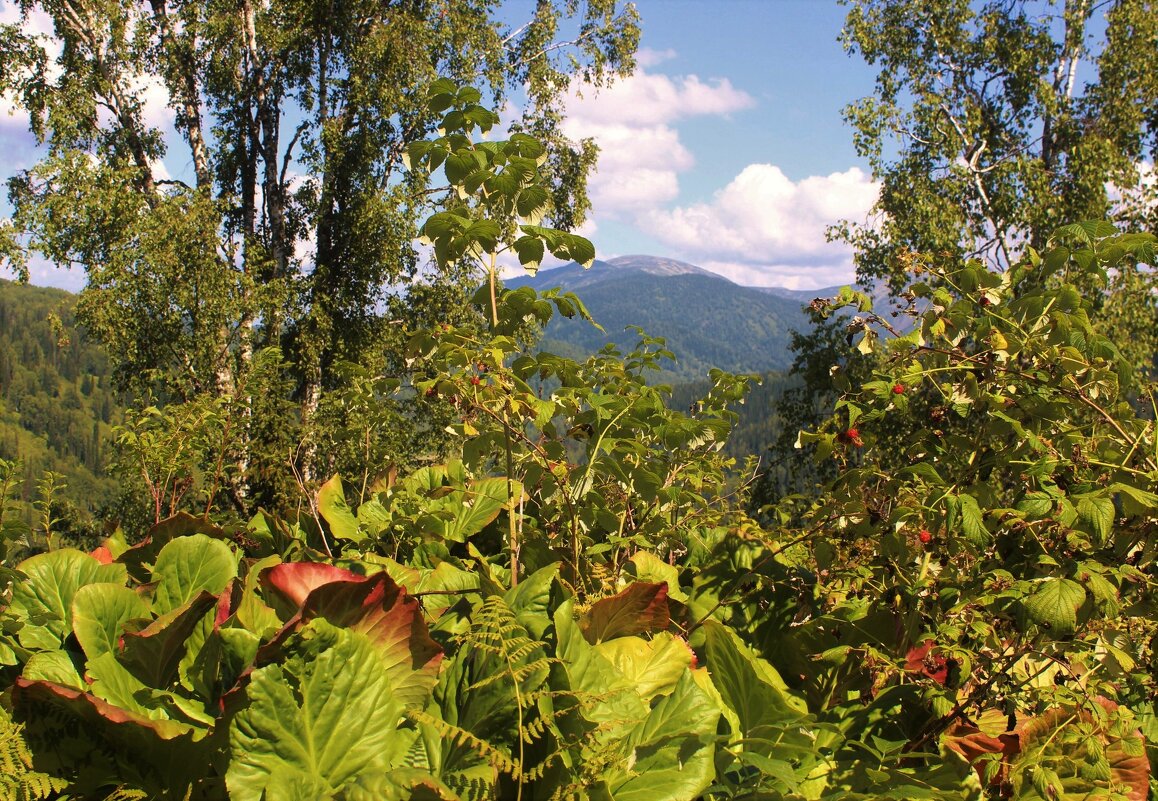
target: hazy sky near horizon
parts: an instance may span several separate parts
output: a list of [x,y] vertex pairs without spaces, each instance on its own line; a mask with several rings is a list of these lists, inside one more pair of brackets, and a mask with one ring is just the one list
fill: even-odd
[[[851,256],[845,247],[825,241],[825,227],[841,218],[864,220],[877,190],[853,148],[851,131],[841,120],[842,106],[871,92],[874,73],[857,58],[846,55],[837,41],[846,9],[835,0],[636,0],[644,29],[637,73],[597,92],[588,90],[568,102],[567,131],[574,136],[593,136],[602,148],[598,172],[592,177],[593,215],[582,231],[594,241],[600,259],[638,252],[688,261],[745,284],[814,288],[852,279]],[[35,162],[36,150],[22,118],[0,113],[0,147],[5,154],[3,178]],[[78,289],[83,285],[83,272],[58,270],[39,262],[33,266],[33,282]],[[175,146],[163,165],[171,176],[185,173],[187,155]],[[0,0],[0,22],[14,21],[19,14],[12,0]],[[520,6],[533,7],[531,0],[512,0],[503,14],[519,19]],[[158,121],[168,121],[161,100]]]

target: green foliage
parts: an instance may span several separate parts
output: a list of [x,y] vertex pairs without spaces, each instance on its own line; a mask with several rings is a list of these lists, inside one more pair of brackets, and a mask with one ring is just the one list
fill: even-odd
[[833,234],[855,245],[859,279],[888,279],[896,289],[904,279],[904,251],[979,256],[1003,270],[1013,267],[1024,244],[1041,250],[1052,231],[1067,221],[1113,217],[1145,230],[1152,222],[1153,192],[1139,175],[1158,144],[1154,120],[1140,110],[1156,105],[1158,87],[1145,65],[1155,56],[1155,7],[1152,0],[1115,0],[1105,3],[1070,0],[1055,3],[894,0],[850,0],[842,42],[878,70],[874,94],[850,104],[845,111],[858,152],[869,161],[882,189],[876,208],[879,225],[841,224]]
[[[528,264],[533,254],[525,243],[549,241],[556,252],[582,256],[590,249],[566,231],[584,220],[587,173],[596,158],[592,142],[570,142],[561,131],[558,106],[573,76],[601,84],[632,69],[639,31],[635,7],[610,0],[536,3],[524,25],[508,24],[499,5],[460,0],[438,3],[346,2],[338,11],[297,0],[271,5],[247,2],[234,9],[207,2],[107,3],[84,15],[56,2],[21,2],[19,20],[0,27],[1,90],[22,107],[42,148],[40,161],[9,180],[13,215],[0,232],[0,253],[19,270],[31,253],[85,270],[87,282],[77,310],[89,333],[106,347],[117,384],[142,408],[223,398],[233,429],[215,464],[185,463],[182,472],[210,474],[206,503],[247,514],[263,504],[291,509],[295,484],[354,467],[348,433],[363,432],[361,456],[409,464],[442,448],[444,423],[403,398],[381,398],[367,411],[362,387],[343,392],[349,364],[375,375],[399,368],[402,330],[457,304],[478,280],[473,265],[454,271],[427,269],[415,244],[420,219],[463,220],[423,170],[403,170],[408,149],[450,119],[442,133],[453,140],[466,124],[494,121],[478,89],[462,89],[463,109],[430,106],[426,88],[441,75],[486,85],[496,106],[511,92],[524,93],[523,114],[496,182],[519,185],[508,207],[536,227],[559,215],[560,231],[531,234],[520,247]],[[175,114],[169,136],[150,124],[142,74],[157,77]],[[413,431],[368,453],[364,443],[382,429]],[[445,153],[449,179],[465,178],[464,152]],[[156,484],[147,489],[167,514],[178,491]],[[185,181],[163,175],[163,157],[191,165]],[[21,24],[36,13],[51,19],[45,34],[30,34]],[[260,353],[279,352],[276,371],[256,363]]]
[[[426,230],[449,271],[482,262],[490,275],[461,321],[408,329],[404,392],[447,413],[450,458],[405,471],[367,464],[348,482],[333,474],[297,516],[262,513],[223,527],[182,512],[154,525],[134,547],[115,535],[91,553],[61,548],[12,564],[0,612],[0,709],[21,728],[15,752],[26,770],[73,797],[407,799],[616,799],[620,801],[910,799],[1126,799],[1142,801],[1153,791],[1155,522],[1158,518],[1155,394],[1090,316],[1113,271],[1154,263],[1154,239],[1094,223],[1069,226],[1004,274],[945,255],[909,257],[913,327],[897,328],[863,294],[846,289],[832,305],[856,307],[843,330],[859,360],[829,419],[799,435],[799,446],[835,468],[823,491],[771,507],[767,530],[747,515],[723,450],[748,380],[715,370],[703,396],[677,411],[666,388],[646,380],[670,356],[661,340],[646,336],[627,354],[610,347],[581,361],[527,347],[527,333],[556,316],[589,316],[574,294],[498,286],[494,257],[526,237],[576,253],[586,241],[526,221],[517,199],[543,175],[499,181],[521,139],[478,146],[463,135],[491,121],[474,93],[438,83],[427,97],[447,118],[441,147],[471,169],[446,172],[461,205]],[[368,375],[359,390],[368,411],[381,388]]]
[[20,463],[22,470],[15,476],[20,504],[18,515],[28,527],[38,529],[33,544],[43,547],[43,515],[32,504],[46,499],[36,491],[38,482],[48,470],[59,474],[60,487],[53,493],[50,512],[62,537],[67,541],[94,540],[95,516],[115,506],[117,485],[109,476],[111,427],[120,421],[121,405],[112,389],[107,358],[75,324],[73,313],[76,298],[59,290],[17,285],[0,281],[0,458]]

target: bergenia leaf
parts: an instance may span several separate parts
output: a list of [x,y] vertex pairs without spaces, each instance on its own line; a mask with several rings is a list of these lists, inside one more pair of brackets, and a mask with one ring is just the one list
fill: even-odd
[[23,561],[16,568],[28,578],[13,585],[11,609],[30,624],[21,628],[18,635],[21,645],[30,649],[55,650],[72,631],[72,604],[77,591],[86,585],[99,583],[124,584],[127,578],[124,566],[117,564],[105,565],[86,553],[73,549],[63,549],[37,555]]
[[231,757],[226,777],[230,798],[240,801],[262,801],[270,796],[272,786],[310,786],[321,797],[329,797],[364,778],[385,773],[390,766],[392,741],[399,739],[398,726],[403,706],[381,668],[377,650],[365,636],[344,631],[336,644],[308,663],[273,664],[254,671],[246,693],[249,704],[233,718],[229,731]]
[[203,591],[217,596],[237,575],[237,558],[226,543],[203,534],[198,534],[174,539],[161,549],[153,569],[153,580],[156,584],[153,596],[153,610],[155,614],[164,615],[186,604]]
[[635,582],[616,595],[599,600],[590,607],[582,623],[583,636],[592,644],[622,636],[636,635],[666,629],[670,621],[668,602],[668,590],[666,582],[662,583]]
[[118,640],[124,632],[125,623],[138,619],[152,619],[147,605],[136,592],[126,587],[109,583],[89,584],[77,591],[72,604],[73,631],[87,658],[92,660],[104,653],[118,651]]

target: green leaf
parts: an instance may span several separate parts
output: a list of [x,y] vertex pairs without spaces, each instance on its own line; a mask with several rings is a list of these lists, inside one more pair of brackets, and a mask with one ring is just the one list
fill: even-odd
[[767,755],[774,746],[771,741],[780,736],[783,742],[805,745],[810,744],[795,724],[808,713],[805,702],[791,693],[782,679],[772,666],[752,654],[733,632],[717,621],[709,620],[703,624],[705,635],[705,664],[721,696],[738,717],[742,731],[734,733],[737,737],[759,740],[753,749]]
[[392,747],[399,742],[398,725],[403,707],[379,666],[379,656],[367,637],[347,632],[340,635],[335,644],[312,660],[271,665],[254,671],[246,691],[248,705],[234,717],[229,730],[231,757],[226,777],[230,798],[240,801],[258,801],[274,797],[272,787],[307,786],[318,797],[328,797],[362,780],[385,773],[391,765]]
[[1118,493],[1125,514],[1131,516],[1140,516],[1154,513],[1158,508],[1158,494],[1153,493],[1128,484],[1118,482],[1110,485],[1109,490]]
[[173,539],[159,553],[153,571],[153,578],[156,584],[153,596],[153,612],[159,615],[164,615],[186,604],[203,591],[215,595],[220,593],[237,574],[237,558],[225,542],[201,534]]
[[548,612],[551,589],[559,573],[560,563],[555,562],[521,579],[518,585],[505,593],[504,599],[518,622],[536,639],[541,639],[550,621]]
[[125,566],[118,564],[103,565],[94,558],[75,549],[62,549],[31,557],[18,565],[17,569],[27,577],[13,587],[10,610],[18,617],[27,622],[18,634],[21,645],[30,649],[56,650],[72,630],[72,604],[77,591],[86,585],[100,583],[124,584],[127,578]]
[[516,200],[516,210],[519,216],[528,220],[529,224],[537,224],[543,217],[550,206],[550,196],[547,190],[541,186],[534,185],[522,188]]
[[687,593],[679,587],[679,569],[647,551],[641,550],[633,554],[629,561],[628,569],[635,577],[637,581],[641,581],[654,583],[667,582],[669,598],[682,602],[687,600]]
[[45,681],[78,690],[85,690],[85,684],[69,653],[61,650],[36,653],[29,659],[21,673],[22,678],[31,681]]
[[672,693],[658,702],[646,719],[629,734],[628,744],[632,749],[629,771],[612,768],[606,782],[610,797],[616,801],[689,801],[698,797],[710,784],[715,774],[713,759],[715,750],[713,742],[719,713],[709,696],[698,687],[689,673],[685,671]]
[[1079,499],[1076,507],[1078,516],[1088,525],[1095,536],[1095,544],[1100,546],[1106,543],[1112,532],[1115,510],[1112,499],[1105,497],[1092,497],[1088,496]]
[[990,538],[990,533],[985,525],[983,515],[976,499],[970,494],[963,493],[959,495],[962,528],[966,538],[971,544],[977,547],[982,547],[988,543]]
[[584,618],[582,627],[585,638],[592,644],[617,637],[634,635],[666,629],[670,622],[667,583],[654,584],[643,582],[634,582],[615,596],[599,600],[591,606]]
[[361,539],[358,521],[346,500],[340,475],[335,474],[319,488],[317,498],[318,510],[329,526],[334,537],[344,540],[357,540]]
[[561,604],[554,613],[557,644],[556,653],[566,672],[570,689],[577,693],[589,695],[592,701],[583,705],[582,716],[589,721],[617,729],[644,719],[648,709],[629,681],[608,660],[587,642],[576,623],[573,601],[569,600]]
[[[440,529],[441,537],[456,542],[462,542],[480,532],[495,519],[507,503],[508,481],[504,478],[488,478],[472,482],[465,490],[455,492],[456,499],[451,508],[453,519],[434,524]],[[523,494],[522,484],[514,480],[510,485],[511,496],[517,501]]]
[[107,652],[116,652],[126,623],[135,619],[146,619],[151,617],[148,607],[136,592],[123,586],[103,583],[86,585],[77,591],[72,604],[73,631],[87,658],[91,660]]
[[686,642],[666,632],[661,632],[649,641],[637,636],[625,636],[596,644],[594,648],[622,673],[646,702],[657,696],[670,693],[679,679],[686,673],[691,664],[694,654]]
[[1085,601],[1086,593],[1082,586],[1071,580],[1054,578],[1044,581],[1035,592],[1024,601],[1025,607],[1031,621],[1049,629],[1052,634],[1061,635],[1073,633],[1077,624],[1077,611]]
[[521,265],[528,270],[531,274],[535,274],[545,254],[545,246],[542,240],[537,237],[524,235],[514,241],[513,246],[518,256]]

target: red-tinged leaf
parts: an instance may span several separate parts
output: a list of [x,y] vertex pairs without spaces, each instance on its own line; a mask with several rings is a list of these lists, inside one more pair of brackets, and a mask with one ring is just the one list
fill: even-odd
[[949,673],[949,660],[942,656],[933,652],[936,644],[933,640],[925,640],[922,644],[911,648],[906,655],[905,671],[930,678],[942,685],[946,684]]
[[204,782],[207,768],[221,747],[217,738],[206,736],[205,729],[161,716],[153,717],[119,707],[90,693],[48,682],[17,678],[11,694],[15,719],[24,725],[23,736],[36,757],[37,768],[68,780],[70,798],[105,798],[111,785],[161,787],[178,798],[191,797],[193,786]]
[[328,583],[336,581],[364,581],[365,577],[344,569],[321,563],[298,562],[280,564],[262,571],[260,579],[262,588],[299,609],[313,590]]
[[657,583],[635,582],[616,595],[596,602],[588,610],[581,625],[585,639],[592,644],[622,636],[635,635],[667,629],[670,621],[668,598],[668,587],[666,582]]
[[105,565],[112,564],[114,560],[111,550],[106,545],[101,545],[90,551],[90,555],[99,562]]
[[126,631],[122,639],[123,643],[119,660],[135,676],[150,687],[166,687],[175,675],[179,664],[186,651],[186,642],[198,624],[217,603],[217,597],[207,592],[203,591],[180,607],[155,619],[144,628],[136,632]]
[[[957,723],[948,730],[943,738],[944,745],[962,755],[973,766],[984,783],[987,763],[979,760],[986,754],[1001,754],[1001,769],[990,775],[990,783],[996,785],[1011,781],[1016,785],[1024,775],[1019,760],[1023,751],[1039,761],[1044,755],[1057,758],[1057,763],[1077,769],[1087,755],[1085,745],[1066,741],[1059,733],[1079,720],[1096,725],[1110,768],[1110,782],[1093,781],[1079,776],[1065,776],[1064,781],[1073,785],[1073,791],[1083,797],[1098,790],[1112,789],[1132,801],[1147,801],[1150,771],[1144,739],[1138,730],[1123,734],[1108,730],[1090,712],[1083,710],[1076,712],[1071,708],[1053,708],[1042,715],[1019,720],[1015,729],[995,736],[985,733],[970,723]],[[1114,713],[1118,705],[1108,699],[1100,697],[1094,700],[1109,713]],[[1134,740],[1133,744],[1127,744],[1126,740]]]
[[298,617],[285,628],[295,630],[316,618],[324,619],[330,624],[366,635],[383,660],[383,668],[397,696],[408,706],[419,707],[426,703],[430,689],[434,686],[443,654],[440,646],[430,638],[418,601],[411,597],[384,572],[365,579],[331,582],[318,587],[309,594]]
[[232,579],[219,596],[214,621],[214,630],[220,628],[236,611],[240,604],[244,589],[242,582],[237,579]]
[[23,710],[37,701],[47,701],[89,721],[102,720],[110,723],[130,725],[149,730],[162,740],[169,740],[196,732],[195,727],[175,720],[159,718],[149,718],[132,711],[115,706],[92,694],[47,681],[29,680],[18,677],[15,681],[12,695],[14,708]]
[[978,761],[987,754],[1002,754],[1002,768],[990,776],[990,784],[999,785],[1004,782],[1008,774],[1009,764],[1020,751],[1020,739],[1017,733],[1010,732],[1004,733],[995,737],[985,733],[970,723],[957,722],[947,730],[943,737],[943,742],[947,747],[961,755],[976,770],[981,781],[985,784],[987,761]]
[[[1076,719],[1096,725],[1096,735],[1105,747],[1105,755],[1110,765],[1110,783],[1088,781],[1081,787],[1082,797],[1092,796],[1099,790],[1110,790],[1122,794],[1130,801],[1148,801],[1150,769],[1144,739],[1139,731],[1135,730],[1122,734],[1085,709],[1076,712],[1072,709],[1054,708],[1041,715],[1019,723],[1017,730],[1023,750],[1039,759],[1042,752],[1062,757],[1063,764],[1076,766],[1081,764],[1085,755],[1085,743],[1067,743],[1058,735],[1065,727],[1072,726]],[[1116,703],[1104,697],[1097,697],[1094,701],[1112,716],[1119,707]],[[1134,740],[1132,746],[1126,743],[1127,739]]]
[[184,512],[179,513],[156,524],[151,528],[142,542],[124,551],[116,560],[125,565],[130,575],[140,583],[151,581],[151,566],[162,548],[175,538],[197,534],[203,534],[218,539],[229,539],[227,532],[203,518],[194,516]]

